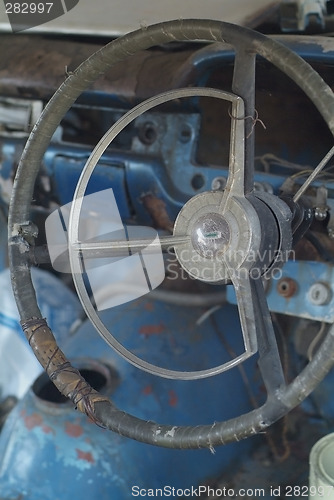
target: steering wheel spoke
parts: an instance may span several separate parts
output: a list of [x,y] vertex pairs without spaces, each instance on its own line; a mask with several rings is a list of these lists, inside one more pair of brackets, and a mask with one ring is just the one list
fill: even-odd
[[243,99],[244,105],[244,109],[243,124],[245,141],[244,146],[244,189],[245,195],[253,190],[254,178],[254,120],[256,119],[255,102],[255,69],[256,53],[248,48],[241,47],[236,49],[232,86],[232,91]]
[[130,237],[128,240],[120,239],[73,243],[70,247],[73,252],[80,252],[84,258],[93,259],[97,258],[114,257],[127,256],[131,254],[139,252],[145,249],[149,253],[156,253],[161,251],[166,252],[175,246],[188,242],[189,238],[188,236],[163,236],[158,239],[153,240],[148,238],[134,239]]
[[[245,190],[246,186],[245,149],[246,144],[245,137],[245,109],[243,99],[239,97],[235,96],[232,102],[231,123],[230,149],[229,162],[229,173],[221,205],[222,210],[229,198],[233,196],[238,197],[244,197],[246,193]],[[253,185],[253,177],[251,181]]]
[[259,356],[258,364],[267,390],[268,396],[273,395],[285,386],[285,381],[274,330],[266,299],[263,283],[261,278],[254,279],[249,274],[241,278],[232,279],[235,289],[241,325],[243,333],[245,344],[249,345],[251,349],[258,350]]
[[243,47],[236,50],[233,75],[232,88],[235,98],[232,104],[231,119],[231,131],[230,150],[229,173],[224,197],[221,204],[221,208],[224,209],[230,197],[244,197],[249,193],[253,191],[254,181],[254,122],[256,113],[255,110],[255,67],[256,53],[247,51]]

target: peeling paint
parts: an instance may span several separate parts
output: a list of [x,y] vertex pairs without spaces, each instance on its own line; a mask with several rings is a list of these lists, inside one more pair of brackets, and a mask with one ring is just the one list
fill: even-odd
[[83,428],[78,424],[70,422],[66,422],[65,425],[65,431],[69,436],[74,437],[80,437],[83,433]]
[[153,391],[153,389],[151,385],[148,385],[144,387],[142,391],[142,392],[144,395],[148,395],[152,393]]
[[29,252],[30,248],[29,244],[23,239],[21,239],[18,244],[18,248],[20,253],[23,254]]
[[175,432],[177,428],[175,425],[173,428],[166,432],[166,437],[174,437],[175,433]]
[[42,427],[42,431],[46,434],[54,434],[55,436],[55,430],[50,427],[51,426],[43,425]]
[[161,333],[165,331],[165,325],[162,323],[154,325],[144,325],[139,329],[139,333],[146,336],[152,335],[156,335]]
[[41,415],[37,413],[33,413],[33,414],[24,416],[24,423],[27,429],[30,430],[34,429],[34,428],[42,425],[43,420]]
[[315,44],[319,46],[323,49],[323,53],[325,53],[334,52],[334,41],[332,38],[326,37],[312,37],[312,40],[308,39],[309,40],[305,39],[298,40],[299,42],[300,43],[309,45],[310,43]]
[[86,461],[90,463],[94,464],[95,462],[94,458],[91,452],[85,452],[79,449],[76,449],[78,459]]
[[177,406],[178,402],[178,397],[175,391],[174,390],[170,390],[169,393],[169,405],[173,407]]

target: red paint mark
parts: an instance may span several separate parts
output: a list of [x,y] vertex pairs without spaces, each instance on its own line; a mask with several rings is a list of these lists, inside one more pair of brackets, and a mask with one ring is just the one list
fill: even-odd
[[174,336],[169,336],[169,342],[172,349],[173,349],[177,348],[178,344]]
[[161,323],[157,325],[144,325],[139,329],[139,333],[147,336],[152,335],[158,334],[162,333],[165,329],[165,325],[164,325]]
[[41,425],[43,420],[41,415],[36,413],[32,413],[34,414],[24,416],[24,421],[25,425],[28,430],[31,430],[36,427]]
[[152,393],[153,391],[153,389],[151,385],[148,385],[144,387],[142,391],[142,392],[144,395],[148,395]]
[[93,457],[91,452],[85,452],[79,449],[76,449],[77,455],[79,460],[84,460],[90,463],[95,463],[95,461]]
[[44,425],[42,426],[42,430],[45,434],[49,434],[51,433],[55,434],[55,431],[50,427],[46,425]]
[[172,390],[170,390],[169,393],[169,405],[173,407],[175,407],[178,403],[178,398],[176,392]]
[[74,437],[79,437],[83,434],[83,430],[81,426],[77,424],[74,424],[70,422],[66,422],[65,427],[65,431],[69,436]]
[[149,311],[153,311],[154,309],[154,304],[151,302],[146,302],[144,306],[145,309]]

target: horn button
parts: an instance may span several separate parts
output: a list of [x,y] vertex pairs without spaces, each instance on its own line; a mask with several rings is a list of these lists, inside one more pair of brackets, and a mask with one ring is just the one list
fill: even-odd
[[263,275],[272,264],[279,248],[280,237],[278,224],[273,212],[267,204],[257,198],[252,197],[252,203],[246,198],[231,197],[224,206],[222,192],[215,191],[202,193],[190,199],[184,206],[176,219],[174,231],[175,236],[187,234],[190,240],[175,247],[175,252],[180,264],[191,277],[213,284],[225,284],[236,281],[243,274],[256,273],[258,278]]

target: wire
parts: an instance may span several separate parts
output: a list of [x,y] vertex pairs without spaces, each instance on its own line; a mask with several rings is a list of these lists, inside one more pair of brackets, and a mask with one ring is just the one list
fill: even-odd
[[332,157],[333,157],[334,153],[334,146],[332,146],[332,147],[329,151],[314,170],[312,173],[299,189],[295,195],[294,196],[292,201],[297,202],[301,196],[302,196],[309,186],[314,180],[316,177],[321,171]]
[[[249,398],[251,404],[254,409],[259,408],[259,403],[258,405],[257,399],[252,389],[247,373],[243,364],[238,364],[237,367]],[[210,318],[215,331],[219,339],[226,351],[230,356],[233,360],[238,356],[227,340],[226,337],[219,327],[216,318],[210,314],[211,318]]]
[[318,332],[313,339],[310,344],[307,350],[307,357],[309,361],[311,361],[313,357],[316,345],[317,345],[322,336],[324,332],[326,327],[326,323],[325,322],[321,322],[321,324],[320,328]]
[[226,303],[226,292],[206,293],[190,293],[168,290],[155,289],[149,293],[149,297],[153,299],[168,303],[188,307],[208,307],[213,306],[219,308],[222,304]]
[[[334,180],[334,174],[327,171],[320,172],[317,176],[322,178],[322,179],[327,181],[330,182]],[[291,179],[294,179],[312,174],[313,170],[311,169],[307,170],[306,170],[298,172],[290,176]]]
[[220,306],[222,305],[217,305],[212,307],[201,315],[197,320],[196,323],[197,326],[202,324],[205,321],[213,314],[222,307]]
[[270,153],[267,153],[261,156],[255,157],[255,160],[259,161],[263,164],[264,170],[268,173],[270,170],[271,164],[275,164],[278,166],[291,169],[305,171],[306,168],[310,170],[310,171],[314,171],[311,167],[290,162],[284,159],[278,157]]

